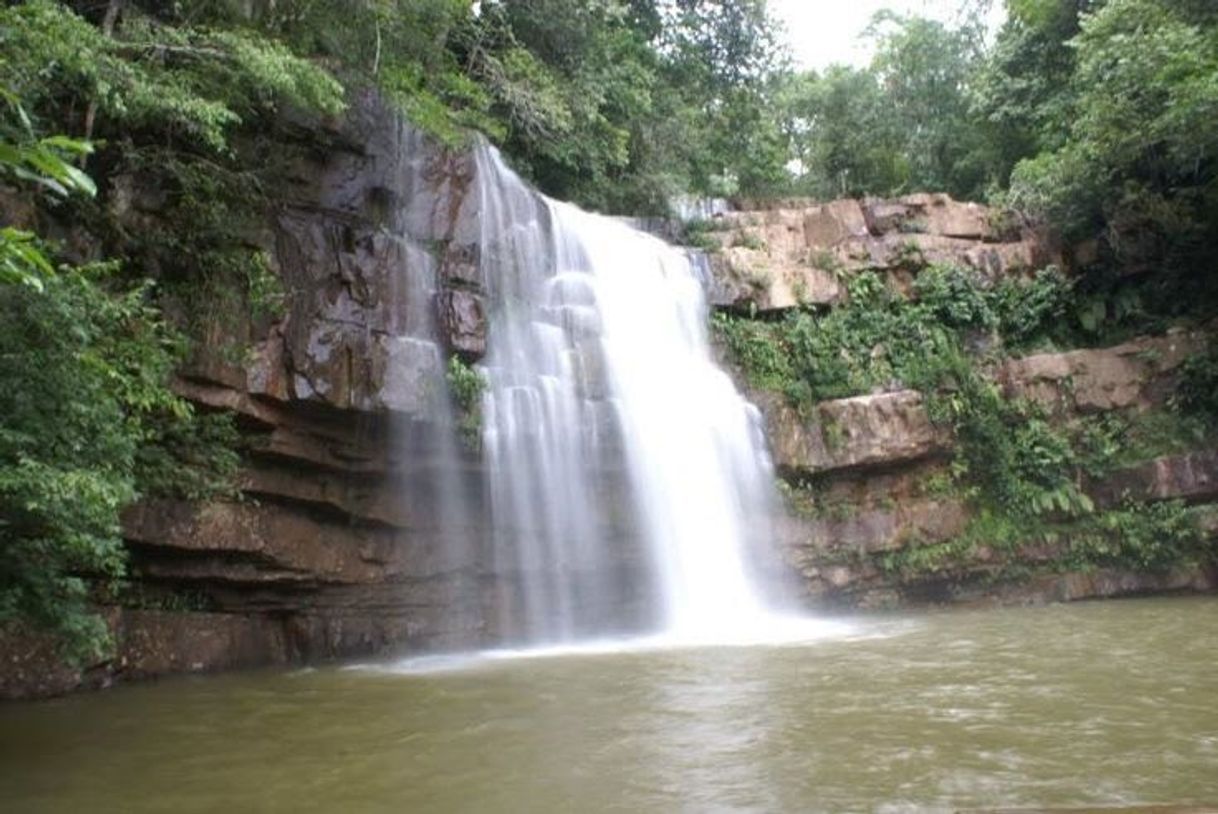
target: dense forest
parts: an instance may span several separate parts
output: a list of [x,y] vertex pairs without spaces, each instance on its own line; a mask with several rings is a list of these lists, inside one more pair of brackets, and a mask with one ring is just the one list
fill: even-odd
[[[224,417],[201,414],[169,389],[173,369],[191,352],[192,328],[184,301],[224,301],[274,316],[283,298],[262,254],[242,230],[274,201],[286,118],[340,116],[354,94],[375,88],[432,137],[457,146],[480,134],[499,146],[517,169],[549,194],[604,212],[664,215],[677,195],[826,198],[934,191],[1015,208],[1052,225],[1066,240],[1098,247],[1071,289],[1095,340],[1213,314],[1217,290],[1212,253],[1218,230],[1218,7],[1208,0],[1007,0],[1007,21],[997,33],[987,31],[975,4],[952,24],[884,12],[868,30],[876,54],[870,66],[796,71],[764,0],[198,0],[28,0],[0,8],[0,152],[5,220],[0,246],[0,621],[23,619],[62,633],[70,652],[82,658],[106,646],[105,627],[88,609],[98,595],[121,600],[126,586],[118,511],[142,495],[171,494],[197,498],[226,493],[237,464],[237,431]],[[137,171],[154,176],[164,195],[162,217],[147,230],[128,234],[112,215],[124,175]],[[1196,361],[1185,400],[1202,413],[1215,414],[1218,356]],[[1062,327],[1055,305],[1035,312],[1048,330]]]

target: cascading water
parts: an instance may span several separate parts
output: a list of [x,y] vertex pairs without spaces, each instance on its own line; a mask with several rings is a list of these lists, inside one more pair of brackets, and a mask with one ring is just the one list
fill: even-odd
[[[481,234],[481,262],[491,299],[483,437],[494,517],[496,572],[517,574],[525,639],[532,643],[554,643],[624,631],[608,607],[633,588],[651,602],[651,615],[631,622],[636,630],[650,625],[668,638],[688,642],[742,642],[774,636],[775,619],[750,575],[752,544],[767,539],[772,508],[772,475],[757,410],[745,401],[712,359],[706,327],[708,310],[702,285],[686,254],[617,221],[540,197],[511,172],[492,148],[482,146],[476,156]],[[625,575],[614,567],[625,544],[610,528],[625,514],[644,550],[641,574]],[[615,474],[626,490],[617,501],[604,497]]]

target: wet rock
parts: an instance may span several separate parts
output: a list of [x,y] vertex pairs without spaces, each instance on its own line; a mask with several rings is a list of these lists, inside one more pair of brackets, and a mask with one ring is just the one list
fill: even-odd
[[[439,544],[435,515],[420,501],[416,518],[390,516],[405,526],[396,528],[352,522],[350,518],[300,510],[295,506],[269,502],[261,505],[219,502],[198,505],[174,500],[140,503],[123,514],[123,534],[130,542],[161,551],[148,551],[145,565],[161,577],[188,577],[231,582],[308,582],[314,584],[372,584],[402,577],[429,578],[454,567],[453,552]],[[344,500],[321,486],[311,495],[293,494],[293,499],[344,506]],[[187,571],[205,565],[207,574]],[[286,490],[281,486],[276,491],[281,497]]]
[[127,609],[118,614],[114,625],[116,640],[121,643],[117,657],[109,669],[127,678],[145,678],[180,672],[205,672],[255,666],[268,663],[284,663],[290,661],[292,648],[282,624],[256,614],[180,613]]
[[438,397],[444,386],[444,366],[439,349],[434,342],[425,339],[383,336],[377,338],[375,362],[379,368],[376,374],[380,378],[379,401],[386,409],[439,423],[444,421],[442,400]]
[[439,268],[441,281],[447,286],[452,287],[464,286],[476,290],[484,290],[483,274],[480,263],[480,249],[478,244],[449,244],[445,249],[442,255]]
[[487,322],[483,297],[463,288],[439,293],[437,300],[441,325],[450,348],[468,358],[479,359],[486,353],[487,331]]

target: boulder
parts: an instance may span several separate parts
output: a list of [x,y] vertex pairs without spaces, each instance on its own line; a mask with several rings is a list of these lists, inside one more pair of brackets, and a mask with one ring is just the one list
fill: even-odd
[[957,500],[924,500],[899,504],[889,508],[861,509],[845,518],[810,518],[793,516],[780,523],[779,536],[784,545],[808,548],[813,554],[841,550],[871,554],[899,549],[906,546],[941,542],[963,533],[969,515],[964,504]]
[[1181,499],[1192,502],[1218,502],[1218,449],[1208,449],[1181,455],[1163,456],[1113,473],[1088,489],[1098,504],[1104,506],[1115,506],[1127,499],[1139,501],[1155,501]]
[[863,237],[869,235],[868,224],[861,206],[858,201],[849,199],[835,201],[805,209],[802,214],[803,226],[803,244],[810,248],[834,246],[848,239]]
[[486,353],[487,329],[486,309],[481,295],[464,289],[455,289],[442,292],[437,297],[440,325],[448,346],[451,350],[471,359],[479,359]]
[[912,462],[943,453],[948,449],[949,435],[932,424],[926,412],[922,395],[912,389],[825,402],[818,405],[807,419],[792,407],[771,399],[764,407],[775,464],[784,471],[813,473],[862,468],[879,468]]
[[1173,388],[1173,375],[1187,357],[1205,347],[1205,338],[1201,333],[1171,332],[1165,336],[1140,338],[1114,347],[1035,355],[1009,361],[997,374],[1009,396],[1035,400],[1055,410],[1091,413],[1122,409],[1143,409],[1162,404]]

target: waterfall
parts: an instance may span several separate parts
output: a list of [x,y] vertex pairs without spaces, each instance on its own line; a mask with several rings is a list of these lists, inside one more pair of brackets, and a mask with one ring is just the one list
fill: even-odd
[[[707,329],[708,305],[699,275],[684,252],[614,220],[539,196],[506,167],[493,147],[480,146],[476,155],[475,192],[479,209],[481,266],[489,294],[488,352],[481,365],[488,383],[483,402],[483,446],[493,515],[495,572],[516,575],[518,596],[506,601],[528,643],[560,643],[594,636],[651,630],[683,642],[749,641],[773,635],[775,619],[754,577],[753,551],[769,541],[773,475],[758,414],[713,360]],[[619,567],[631,547],[637,548],[633,569]],[[637,614],[621,612],[634,601]]]

